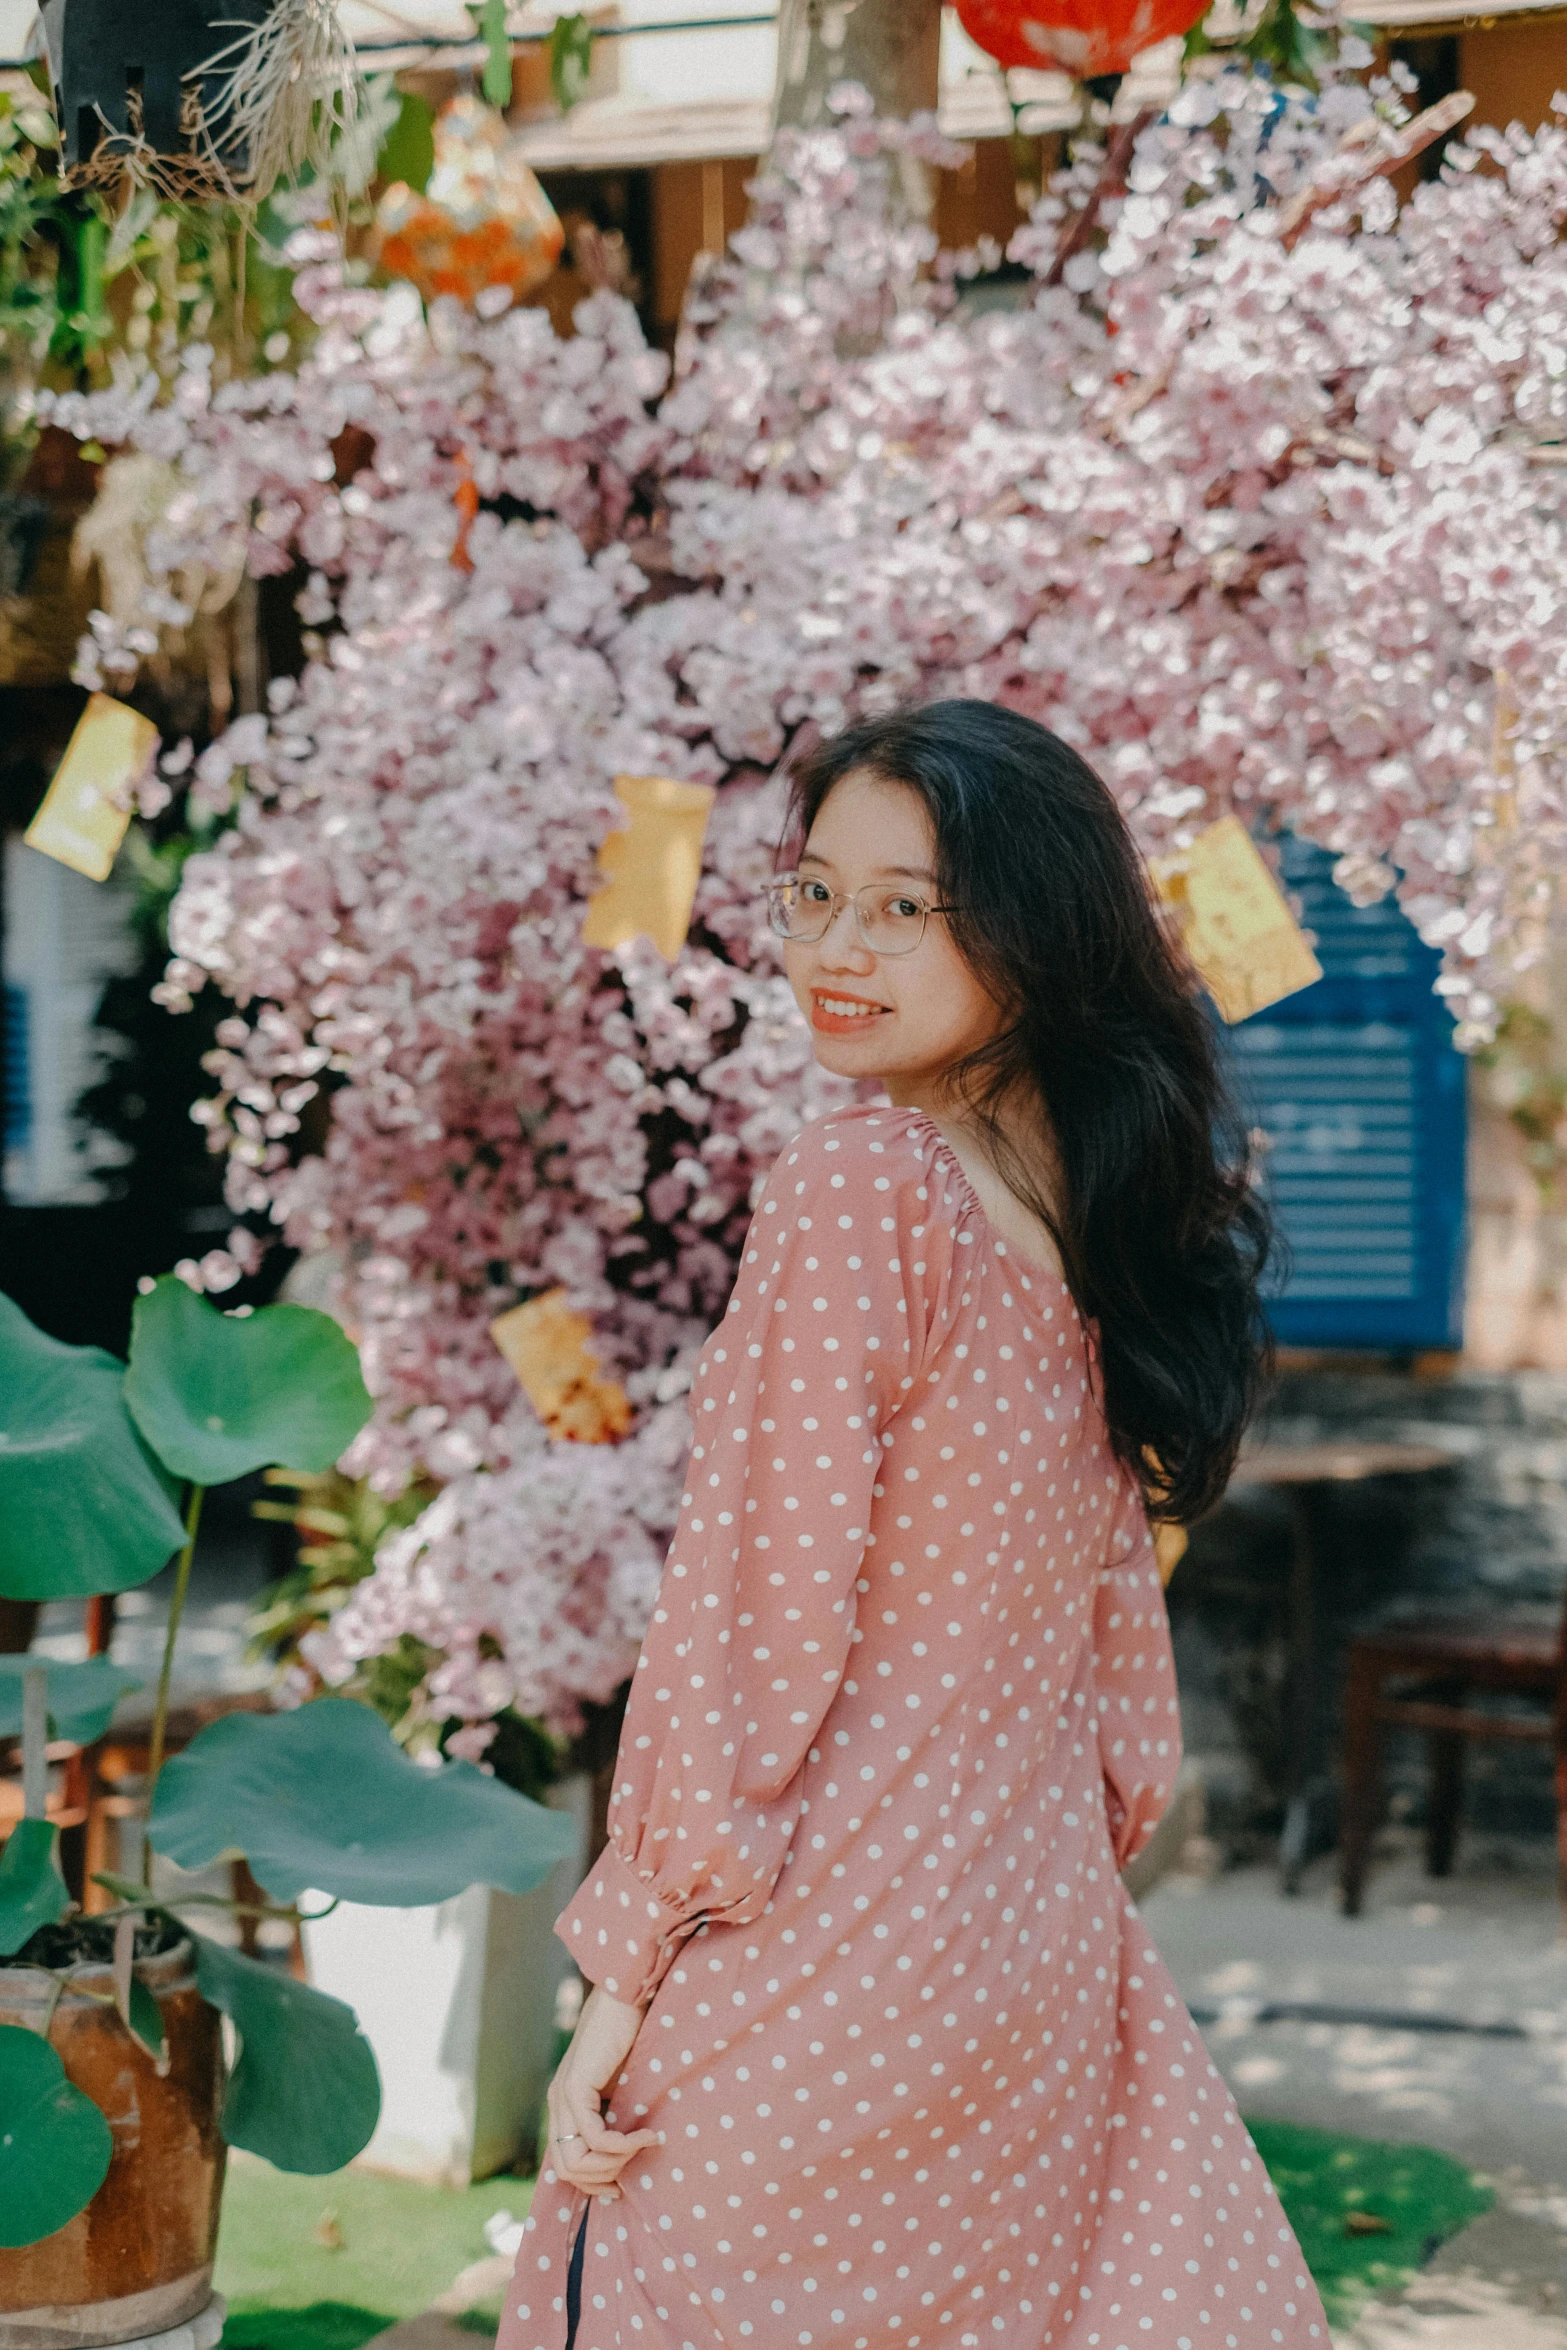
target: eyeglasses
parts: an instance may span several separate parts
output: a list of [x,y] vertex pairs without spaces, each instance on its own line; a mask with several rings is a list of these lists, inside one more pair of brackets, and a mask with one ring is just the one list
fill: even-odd
[[794,875],[781,876],[766,887],[770,924],[777,936],[800,944],[824,938],[842,905],[852,903],[859,938],[866,948],[882,957],[909,954],[920,946],[929,914],[957,912],[955,907],[932,904],[912,892],[872,883],[852,893],[832,891],[822,880]]

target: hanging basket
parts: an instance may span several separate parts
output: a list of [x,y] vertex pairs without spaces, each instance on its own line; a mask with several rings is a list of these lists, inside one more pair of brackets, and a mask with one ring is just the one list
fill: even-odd
[[1005,68],[1063,69],[1079,80],[1127,71],[1136,56],[1161,41],[1188,31],[1204,13],[1210,0],[957,0],[959,19],[971,39]]
[[60,133],[62,174],[71,184],[108,187],[139,181],[174,199],[265,198],[279,177],[307,162],[324,171],[334,136],[358,118],[361,90],[352,50],[339,26],[333,0],[102,0],[43,0],[42,16]]
[[435,164],[422,194],[399,182],[386,189],[376,216],[375,256],[387,274],[411,281],[427,300],[444,293],[472,303],[490,288],[504,287],[517,300],[548,279],[563,251],[564,229],[538,179],[521,156],[500,115],[474,98],[463,95],[448,102],[434,125]]

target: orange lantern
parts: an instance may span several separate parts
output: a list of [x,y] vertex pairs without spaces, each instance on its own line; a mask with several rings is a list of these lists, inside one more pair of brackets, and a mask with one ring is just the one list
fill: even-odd
[[548,279],[563,249],[564,233],[559,219],[531,168],[520,157],[500,115],[477,99],[464,96],[449,101],[434,123],[434,164],[423,195],[399,181],[385,191],[376,214],[376,257],[387,274],[411,281],[426,299],[446,293],[470,302],[490,287],[504,287],[518,298]]
[[956,0],[960,22],[974,42],[1006,68],[1058,69],[1080,79],[1125,72],[1135,56],[1157,43],[1188,31],[1206,11],[1210,0]]

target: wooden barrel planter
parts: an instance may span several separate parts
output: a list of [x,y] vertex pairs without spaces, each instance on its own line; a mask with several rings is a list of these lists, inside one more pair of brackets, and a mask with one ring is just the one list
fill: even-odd
[[163,2073],[105,2000],[112,1988],[110,1968],[97,1962],[73,1965],[49,2017],[59,1978],[37,1965],[0,1966],[0,2022],[46,2032],[72,2083],[97,2104],[112,2126],[114,2150],[108,2174],[90,2204],[51,2236],[19,2249],[0,2249],[0,2350],[92,2350],[153,2335],[192,2320],[209,2303],[226,2149],[218,2128],[224,2077],[220,2017],[197,1992],[191,1942],[183,1939],[167,1951],[136,1961],[135,1972],[157,2000],[163,2024],[166,2069]]

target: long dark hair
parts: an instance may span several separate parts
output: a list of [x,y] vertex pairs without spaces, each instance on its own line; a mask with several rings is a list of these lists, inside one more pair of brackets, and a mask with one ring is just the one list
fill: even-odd
[[[1075,751],[1031,718],[980,701],[951,699],[865,722],[814,750],[793,775],[790,835],[801,843],[834,785],[853,769],[909,786],[927,807],[935,831],[938,885],[959,951],[1010,1018],[999,1036],[952,1071],[958,1097],[979,1121],[1000,1174],[1052,1233],[1080,1312],[1098,1325],[1102,1402],[1114,1452],[1137,1477],[1153,1514],[1176,1522],[1196,1518],[1222,1494],[1268,1360],[1257,1285],[1270,1248],[1270,1221],[1248,1178],[1245,1130],[1227,1091],[1197,980],[1156,913],[1141,860],[1110,792]],[[1058,1150],[1059,1196],[1054,1202],[1005,1131],[1002,1112],[1042,1099]]]

